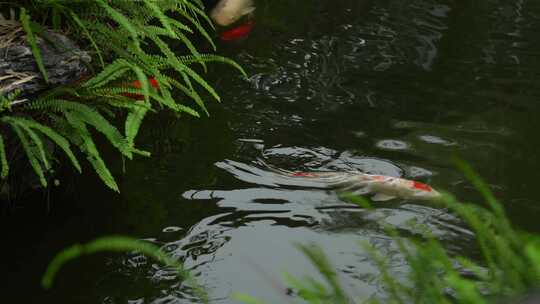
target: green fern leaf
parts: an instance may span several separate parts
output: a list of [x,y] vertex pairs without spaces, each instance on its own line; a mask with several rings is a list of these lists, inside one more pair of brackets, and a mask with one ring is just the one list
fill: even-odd
[[69,9],[68,10],[69,15],[74,22],[79,26],[82,32],[90,42],[92,46],[96,51],[96,53],[99,59],[100,63],[103,69],[105,65],[103,58],[102,53],[95,40],[90,33],[88,28],[87,27],[84,23],[73,10]]
[[169,21],[171,18],[167,17],[163,12],[158,5],[151,1],[147,0],[144,1],[145,4],[154,14],[160,21],[163,26],[167,31],[169,33],[170,37],[175,38],[176,36],[175,31],[173,30],[171,25]]
[[127,17],[113,8],[106,2],[103,0],[95,0],[108,14],[108,15],[128,32],[132,38],[132,42],[138,49],[140,46],[139,37],[137,29],[133,25]]
[[32,103],[32,107],[39,109],[50,109],[54,111],[61,112],[66,116],[69,112],[80,120],[91,125],[105,136],[113,146],[119,150],[124,155],[130,159],[132,158],[132,152],[126,140],[122,136],[120,132],[106,119],[97,111],[86,105],[81,103],[64,100],[46,100]]
[[189,27],[180,21],[178,20],[172,19],[168,21],[170,22],[170,24],[177,28],[175,30],[175,31],[177,30],[186,31],[190,33],[194,33],[193,32],[190,27]]
[[103,71],[98,74],[83,84],[83,87],[90,88],[95,88],[103,86],[108,83],[122,76],[131,69],[131,65],[124,59],[117,59],[112,63],[106,66]]
[[[202,0],[162,0],[122,1],[116,0],[72,1],[39,1],[20,17],[26,21],[29,42],[34,44],[36,62],[42,62],[35,37],[41,32],[38,25],[30,21],[30,15],[35,16],[43,11],[46,16],[53,16],[54,25],[68,26],[87,40],[95,52],[102,67],[100,72],[77,89],[59,88],[33,102],[26,103],[17,109],[42,111],[54,124],[54,130],[32,119],[21,119],[18,126],[29,145],[29,159],[37,162],[38,166],[50,159],[39,140],[48,138],[63,150],[79,171],[80,167],[69,143],[77,146],[84,152],[94,169],[107,186],[118,192],[117,185],[95,146],[89,126],[102,133],[115,148],[130,159],[133,154],[149,155],[149,153],[135,148],[135,139],[148,112],[156,111],[153,105],[199,117],[199,113],[189,106],[180,102],[174,90],[179,90],[209,116],[201,91],[206,91],[219,102],[219,97],[214,89],[192,65],[200,65],[206,70],[209,62],[227,63],[246,75],[242,68],[235,61],[216,55],[201,54],[192,42],[192,34],[198,32],[216,48],[204,20],[213,28],[213,23],[206,14]],[[120,117],[117,110],[126,111],[123,135],[112,122]],[[171,47],[176,41],[187,48],[189,56],[178,56],[178,50]],[[149,74],[159,82],[159,90],[153,89],[148,83]],[[10,107],[3,96],[0,100],[0,111]],[[127,81],[138,79],[141,88],[132,87]],[[135,94],[144,96],[144,101],[135,101],[129,97]],[[104,64],[104,58],[119,58],[108,64]]]
[[190,79],[187,75],[186,73],[180,73],[183,78],[185,83],[187,84],[189,88],[188,88],[184,86],[179,83],[176,84],[179,89],[181,90],[187,95],[193,99],[200,108],[204,111],[207,116],[209,116],[209,111],[208,111],[204,102],[200,96],[193,87],[193,86]]
[[190,68],[182,63],[177,57],[170,49],[160,38],[154,37],[154,41],[160,48],[164,53],[168,59],[171,66],[176,70],[182,74],[185,72],[187,74],[191,77],[197,82],[213,96],[216,100],[220,101],[220,97],[210,85],[194,71]]
[[135,65],[131,65],[132,70],[134,71],[136,75],[141,86],[142,92],[143,92],[144,100],[149,103],[150,88],[149,90],[150,87],[147,76],[144,73],[142,69]]
[[246,78],[248,77],[246,72],[244,70],[238,63],[233,60],[232,59],[217,55],[209,54],[201,54],[201,55],[197,57],[189,56],[180,56],[178,57],[180,61],[187,65],[188,64],[194,63],[199,61],[210,62],[217,62],[224,63],[230,65],[240,71],[242,75]]
[[93,141],[90,133],[86,127],[84,122],[79,119],[74,115],[70,113],[66,113],[66,118],[70,124],[72,126],[76,129],[82,141],[82,147],[83,152],[87,155],[87,159],[90,163],[98,175],[105,184],[114,191],[119,192],[118,186],[114,178],[108,169],[106,165],[100,155]]
[[120,132],[106,119],[98,112],[87,106],[79,103],[73,103],[72,110],[71,112],[77,116],[81,120],[88,124],[93,126],[96,130],[102,133],[108,139],[111,144],[115,147],[124,155],[130,159],[132,158],[132,152],[126,140],[122,136]]
[[46,170],[50,170],[51,167],[49,162],[48,159],[47,153],[46,153],[42,139],[26,124],[25,124],[23,120],[18,118],[11,118],[10,120],[14,123],[21,127],[22,129],[26,131],[29,137],[32,141],[34,145],[35,145],[40,158]]
[[181,105],[182,104],[178,105],[178,106],[181,111],[186,113],[190,115],[195,117],[200,118],[200,116],[198,112],[191,108],[187,106]]
[[[187,7],[195,14],[205,19],[209,26],[213,29],[215,29],[215,27],[213,23],[208,16],[204,10],[204,6],[202,2],[203,1],[196,1],[200,3],[199,7],[194,6],[190,1],[184,1]],[[196,23],[200,25],[199,21],[198,23],[197,21]]]
[[37,66],[42,74],[45,81],[48,82],[49,80],[48,75],[42,60],[41,52],[37,44],[37,40],[33,32],[29,16],[26,12],[25,8],[21,8],[20,19],[22,25],[27,37],[27,41],[30,45],[31,49],[36,61]]
[[[169,60],[169,64],[174,66],[176,64],[180,63],[173,51],[169,47],[162,39],[155,35],[150,35],[149,37],[160,49],[163,53]],[[183,41],[186,46],[194,56],[199,56],[200,54],[195,47],[184,34],[178,33],[178,38]],[[200,61],[200,63],[206,71],[206,66],[204,62]]]
[[[204,28],[199,22],[184,11],[182,10],[177,11],[184,17],[192,23],[195,27],[212,46],[214,52],[217,48],[213,40],[208,33]],[[206,19],[214,30],[214,26],[206,14],[206,13],[202,12],[201,16],[202,16]]]
[[7,159],[7,155],[5,147],[4,140],[2,135],[0,135],[0,160],[2,167],[1,173],[0,175],[2,179],[4,179],[8,176],[9,172],[9,167]]
[[21,142],[23,148],[32,168],[34,169],[34,171],[38,176],[42,186],[47,187],[47,182],[45,177],[44,172],[35,154],[34,149],[31,145],[29,140],[23,130],[16,123],[10,122],[9,123]]
[[78,172],[82,171],[81,167],[78,161],[70,147],[69,141],[49,127],[32,120],[28,120],[23,118],[18,118],[18,120],[24,122],[25,125],[31,128],[38,130],[54,142],[57,146],[61,148],[68,157]]
[[102,97],[105,97],[97,100],[100,100],[109,105],[115,108],[119,108],[132,110],[136,110],[142,108],[148,111],[152,112],[156,112],[156,111],[152,109],[151,105],[148,103],[144,103],[134,102],[133,99],[125,96],[118,96],[110,95],[111,94]]
[[221,99],[217,93],[210,84],[209,84],[193,70],[187,66],[183,65],[185,66],[181,67],[179,67],[198,83],[214,97],[217,101],[221,101]]
[[136,109],[130,112],[127,117],[125,123],[125,128],[126,138],[129,144],[133,147],[135,138],[138,133],[141,124],[147,112],[146,108],[139,108],[141,109]]

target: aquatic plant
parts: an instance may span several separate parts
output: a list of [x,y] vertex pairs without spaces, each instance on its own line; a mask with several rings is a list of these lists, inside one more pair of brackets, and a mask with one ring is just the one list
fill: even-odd
[[155,260],[156,261],[175,268],[179,278],[185,280],[193,289],[195,293],[203,303],[208,303],[208,297],[206,292],[196,281],[183,267],[181,263],[167,255],[158,247],[150,243],[127,237],[117,236],[110,236],[97,239],[85,244],[75,244],[57,254],[50,263],[47,268],[45,273],[42,278],[42,285],[45,289],[49,289],[53,284],[56,275],[63,265],[72,260],[77,259],[83,256],[103,252],[122,252],[137,251]]
[[[25,1],[8,1],[7,6],[12,12],[18,12],[20,25],[24,30],[36,62],[44,80],[49,80],[37,41],[46,26],[72,33],[94,50],[94,57],[100,61],[92,66],[101,71],[89,79],[80,81],[78,86],[60,87],[30,100],[18,99],[14,95],[2,97],[1,122],[10,126],[22,145],[29,161],[44,187],[48,184],[46,176],[54,156],[44,148],[44,140],[54,143],[64,152],[77,170],[82,170],[72,149],[73,145],[84,154],[94,170],[107,186],[115,191],[119,190],[114,178],[101,156],[95,142],[91,127],[103,135],[122,155],[130,159],[136,154],[146,156],[151,154],[135,148],[135,139],[145,115],[149,112],[164,108],[174,112],[199,117],[199,112],[183,100],[191,100],[208,116],[208,112],[200,90],[219,102],[220,97],[211,85],[203,78],[197,65],[206,72],[208,62],[220,62],[229,64],[245,74],[240,66],[231,60],[217,55],[200,53],[191,41],[196,33],[205,38],[215,51],[215,46],[203,23],[212,28],[212,23],[207,16],[200,0],[127,1],[119,0],[74,1],[48,0],[38,1],[29,0]],[[7,147],[2,139],[9,134],[5,131],[0,134],[0,158],[2,165],[2,179],[8,175]],[[123,118],[123,133],[114,123],[119,117]],[[177,55],[173,49],[184,48],[186,55]],[[125,84],[137,79],[137,88]],[[158,84],[158,89],[150,85],[150,77]],[[141,100],[134,102],[131,96],[141,96]]]
[[[347,295],[338,280],[335,271],[321,248],[315,246],[297,245],[324,278],[325,282],[321,282],[309,277],[301,279],[287,276],[288,285],[303,299],[312,304],[330,303],[334,304],[345,303],[498,303],[503,299],[511,301],[517,297],[528,293],[540,287],[540,238],[536,235],[527,234],[512,227],[502,206],[495,198],[487,186],[473,171],[470,167],[462,162],[457,163],[467,177],[483,196],[488,208],[473,204],[460,202],[450,194],[444,194],[440,204],[456,214],[470,227],[475,234],[481,257],[477,262],[460,255],[451,255],[426,227],[412,223],[424,236],[420,239],[405,238],[395,229],[388,226],[387,231],[393,238],[409,267],[409,272],[406,279],[400,281],[390,267],[385,256],[368,244],[362,244],[363,248],[377,265],[386,294],[358,301]],[[265,303],[259,300],[246,295],[237,295],[236,298],[246,303]],[[346,196],[364,208],[369,207],[365,199]]]
[[[450,194],[445,193],[440,204],[456,214],[468,225],[475,234],[481,257],[475,261],[460,255],[451,255],[427,228],[417,224],[411,223],[423,237],[413,239],[402,236],[396,229],[388,227],[387,231],[393,238],[409,267],[409,271],[406,279],[397,279],[386,259],[380,252],[368,244],[361,244],[379,269],[380,277],[386,294],[366,299],[357,300],[348,295],[339,280],[336,271],[322,249],[316,246],[297,245],[324,278],[322,282],[309,277],[301,278],[286,275],[286,280],[289,286],[301,298],[312,304],[395,303],[499,303],[502,298],[511,301],[516,297],[525,294],[540,287],[540,238],[536,235],[527,234],[512,227],[502,206],[494,197],[487,187],[468,165],[458,162],[460,167],[468,178],[483,196],[487,204],[487,208],[475,204],[459,202]],[[136,250],[176,267],[180,276],[185,279],[187,274],[176,261],[169,258],[156,247],[151,244],[134,239],[121,237],[99,239],[86,245],[75,245],[59,253],[49,265],[42,281],[44,287],[50,287],[55,275],[64,263],[85,254],[92,254],[99,251],[125,251]],[[234,299],[249,304],[264,304],[265,302],[245,294],[235,294]],[[346,194],[343,198],[364,208],[372,208],[366,199]],[[197,290],[202,299],[207,298],[203,290]],[[199,286],[192,281],[187,281],[193,286]]]

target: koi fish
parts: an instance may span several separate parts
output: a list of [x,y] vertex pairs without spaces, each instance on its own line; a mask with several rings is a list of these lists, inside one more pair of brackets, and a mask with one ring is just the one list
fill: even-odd
[[[124,93],[120,95],[137,100],[144,100],[144,95],[140,94]],[[154,77],[150,77],[149,79],[148,77],[148,82],[151,87],[157,90],[159,90],[159,85],[157,81]],[[129,85],[132,87],[137,89],[141,89],[142,85],[140,81],[139,80],[135,80]]]
[[220,26],[228,26],[234,23],[244,16],[251,14],[255,9],[254,5],[253,0],[221,0],[212,10],[210,13],[210,17],[214,20],[214,22]]
[[232,29],[223,32],[219,34],[219,36],[222,40],[227,41],[239,40],[248,36],[252,30],[254,23],[253,21],[249,20],[248,22]]
[[[159,85],[157,81],[154,77],[150,77],[149,79],[148,77],[148,81],[150,85],[151,86],[156,89],[159,89]],[[142,85],[140,81],[138,80],[136,80],[132,82],[132,86],[135,88],[139,89],[142,88]]]
[[368,174],[360,172],[294,172],[272,168],[273,171],[292,179],[302,179],[307,181],[320,183],[328,188],[337,188],[347,191],[359,189],[367,193],[376,193],[371,199],[374,201],[385,201],[397,198],[417,200],[435,200],[441,197],[441,194],[430,186],[426,184],[419,182],[396,177]]

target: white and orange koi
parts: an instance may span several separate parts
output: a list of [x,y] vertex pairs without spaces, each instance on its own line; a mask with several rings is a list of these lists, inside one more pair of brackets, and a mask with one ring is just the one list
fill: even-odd
[[361,189],[363,193],[372,193],[376,194],[371,198],[374,201],[384,201],[397,198],[416,200],[435,200],[441,197],[441,194],[430,186],[426,184],[419,182],[396,177],[368,174],[356,171],[338,172],[292,172],[273,168],[274,172],[284,175],[292,179],[301,179],[312,182],[316,182],[329,188],[338,188],[344,190],[350,190]]

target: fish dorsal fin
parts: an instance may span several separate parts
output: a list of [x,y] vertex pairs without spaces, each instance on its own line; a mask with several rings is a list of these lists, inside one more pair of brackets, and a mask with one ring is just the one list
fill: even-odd
[[383,201],[387,201],[396,198],[395,196],[387,195],[388,194],[377,193],[371,199],[371,200],[376,202]]

